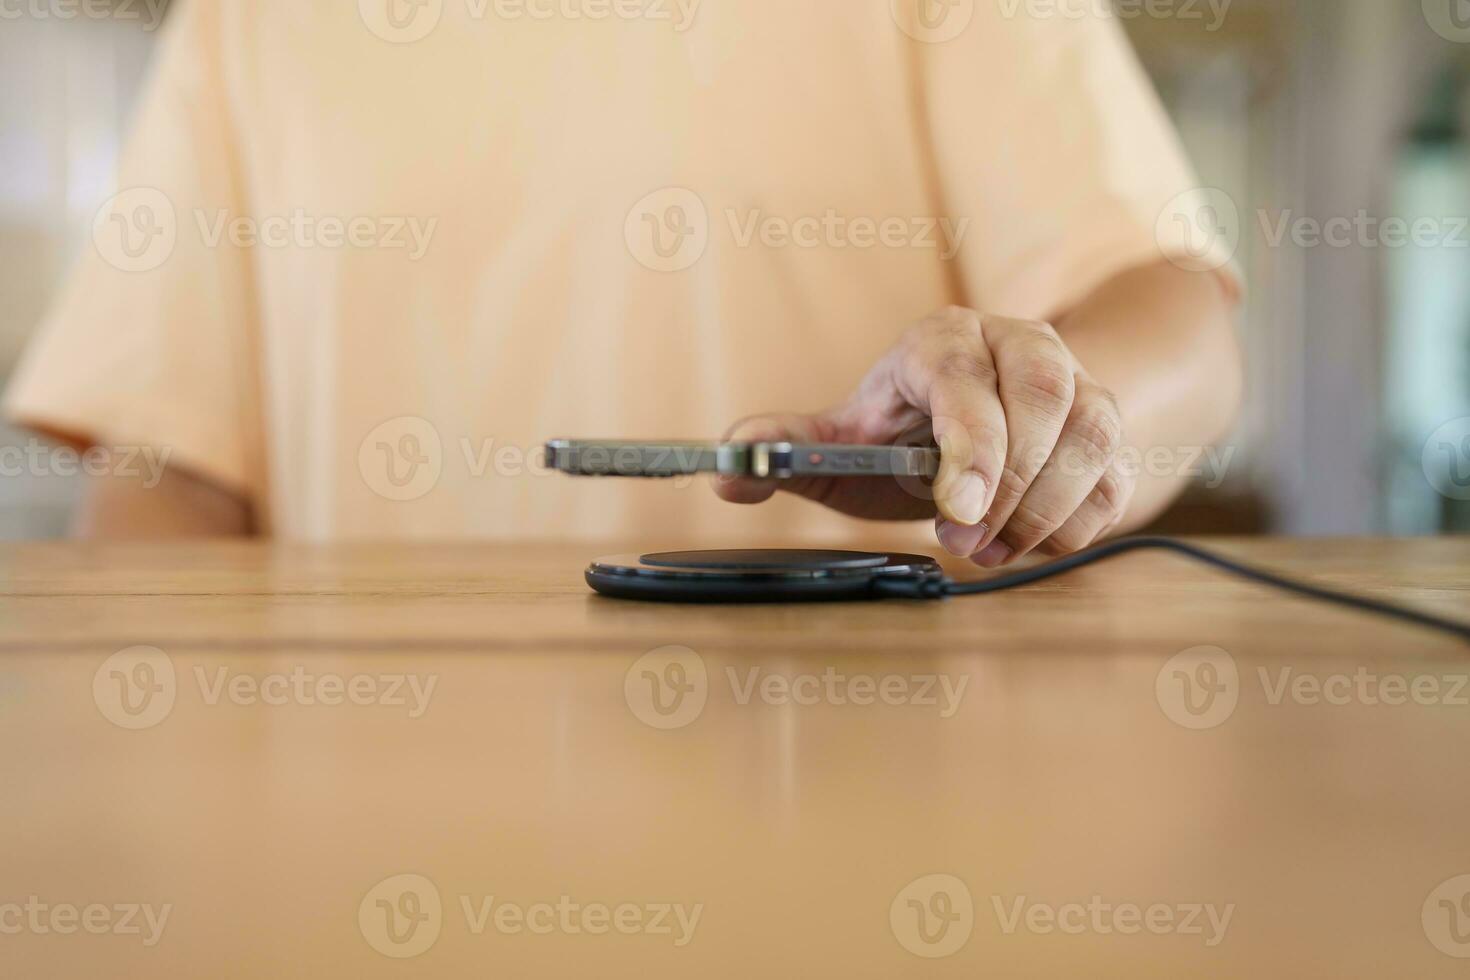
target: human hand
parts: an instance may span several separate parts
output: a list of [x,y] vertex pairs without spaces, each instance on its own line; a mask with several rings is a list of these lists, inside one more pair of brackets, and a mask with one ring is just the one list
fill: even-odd
[[1088,375],[1052,327],[1044,323],[984,315],[951,306],[918,323],[877,363],[846,403],[815,415],[758,416],[736,425],[728,440],[876,444],[909,443],[928,428],[941,451],[941,468],[930,495],[893,479],[821,477],[776,482],[743,478],[717,478],[716,490],[726,501],[749,504],[764,502],[779,489],[795,493],[852,516],[890,521],[934,517],[937,537],[945,549],[993,569],[1038,550],[1055,556],[1083,549],[1121,522],[1132,498],[1134,479],[1111,465],[1123,443],[1121,416],[1114,396]]

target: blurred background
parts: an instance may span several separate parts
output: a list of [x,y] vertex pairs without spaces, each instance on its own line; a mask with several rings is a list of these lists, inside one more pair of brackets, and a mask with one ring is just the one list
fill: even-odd
[[[1165,520],[1166,529],[1198,533],[1417,534],[1470,530],[1470,103],[1470,0],[1193,0],[1173,5],[1171,16],[1150,16],[1141,0],[1118,0],[1117,8],[1182,133],[1205,186],[1221,189],[1238,214],[1203,216],[1239,228],[1238,258],[1250,285],[1238,322],[1248,359],[1248,401],[1222,481],[1204,480]],[[96,209],[111,193],[112,167],[167,7],[163,0],[78,0],[74,3],[0,0],[0,377],[8,374],[87,236]],[[0,480],[0,540],[61,534],[77,488],[74,478],[6,473]],[[29,435],[0,428],[0,449],[25,445]]]

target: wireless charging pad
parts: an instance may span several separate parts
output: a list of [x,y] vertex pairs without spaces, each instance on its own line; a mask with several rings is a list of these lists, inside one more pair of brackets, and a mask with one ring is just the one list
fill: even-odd
[[596,592],[616,598],[660,601],[718,603],[859,600],[879,597],[873,584],[880,579],[919,581],[944,578],[941,566],[932,558],[905,554],[819,550],[728,550],[673,552],[603,558],[593,562],[585,572],[586,581]]
[[1188,557],[1243,579],[1301,597],[1354,609],[1440,631],[1470,643],[1470,624],[1370,597],[1333,590],[1242,563],[1189,543],[1161,537],[1137,537],[1111,541],[1042,565],[979,581],[948,580],[934,559],[907,554],[811,550],[749,550],[673,552],[606,558],[593,562],[584,573],[587,583],[599,593],[619,598],[687,602],[781,602],[891,598],[925,600],[996,593],[1050,579],[1126,553],[1144,550],[1163,550]]

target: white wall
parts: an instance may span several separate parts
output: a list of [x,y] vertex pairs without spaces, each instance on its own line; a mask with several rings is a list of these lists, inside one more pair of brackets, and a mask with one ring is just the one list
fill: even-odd
[[[23,345],[42,316],[90,224],[91,215],[106,197],[119,143],[156,33],[142,20],[70,18],[28,15],[0,21],[0,377],[8,375]],[[59,534],[76,491],[75,480],[60,476],[34,476],[28,463],[15,476],[13,451],[0,478],[0,540]],[[28,436],[0,426],[0,449],[25,445]],[[36,10],[33,4],[13,9]]]

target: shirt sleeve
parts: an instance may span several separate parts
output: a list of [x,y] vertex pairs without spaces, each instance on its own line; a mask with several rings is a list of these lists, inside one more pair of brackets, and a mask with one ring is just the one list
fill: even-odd
[[117,194],[100,208],[63,294],[29,346],[5,395],[5,413],[18,423],[78,442],[120,448],[154,448],[173,465],[194,471],[248,498],[261,488],[260,421],[250,257],[219,233],[221,216],[243,214],[237,156],[221,72],[218,3],[186,0],[174,3],[119,166]]
[[1110,278],[1129,269],[1167,259],[1188,269],[1217,271],[1233,298],[1239,294],[1227,202],[1199,186],[1172,126],[1116,18],[1093,13],[1039,17],[1004,3],[974,5],[973,19],[958,36],[936,43],[914,42],[940,197],[953,222],[969,220],[956,256],[967,303],[988,312],[1030,318],[1053,318],[1070,309]]

